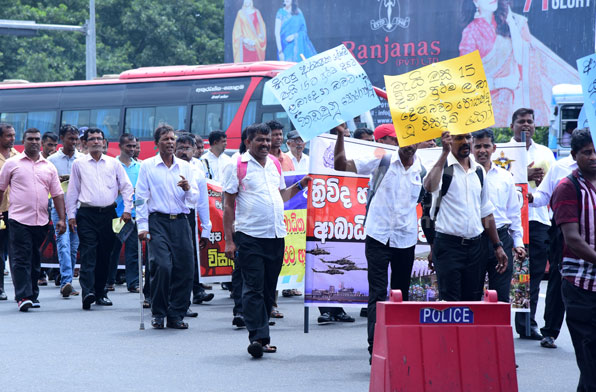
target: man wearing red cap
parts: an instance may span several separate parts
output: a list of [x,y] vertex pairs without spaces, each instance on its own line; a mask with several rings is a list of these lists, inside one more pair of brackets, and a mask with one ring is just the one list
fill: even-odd
[[374,138],[377,143],[387,144],[397,146],[399,145],[395,129],[392,123],[383,124],[378,126],[374,131]]

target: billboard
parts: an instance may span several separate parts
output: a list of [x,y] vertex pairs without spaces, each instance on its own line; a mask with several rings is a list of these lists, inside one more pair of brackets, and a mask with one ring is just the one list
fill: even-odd
[[[579,77],[574,67],[576,59],[595,52],[596,1],[586,0],[498,0],[478,2],[478,9],[472,0],[290,0],[225,0],[225,62],[273,60],[300,61],[300,54],[309,57],[344,43],[364,69],[375,86],[384,87],[383,75],[399,75],[432,63],[450,59],[479,49],[487,76],[495,109],[496,126],[509,126],[512,112],[519,107],[531,107],[535,110],[537,125],[549,125],[552,85],[564,83],[579,84]],[[387,106],[381,106],[374,111],[376,115],[390,123],[390,114]]]

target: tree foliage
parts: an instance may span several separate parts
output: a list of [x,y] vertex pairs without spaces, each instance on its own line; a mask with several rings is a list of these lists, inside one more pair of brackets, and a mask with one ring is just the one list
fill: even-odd
[[[96,0],[97,75],[120,73],[126,69],[149,66],[184,64],[206,64],[223,62],[224,45],[223,40],[223,0]],[[0,34],[0,79],[24,79],[36,82],[62,80],[85,79],[85,35],[80,33],[57,31],[39,31],[36,37],[22,37]],[[43,2],[36,0],[0,0],[0,19],[27,20],[45,24],[83,25],[89,17],[88,0],[47,0]]]

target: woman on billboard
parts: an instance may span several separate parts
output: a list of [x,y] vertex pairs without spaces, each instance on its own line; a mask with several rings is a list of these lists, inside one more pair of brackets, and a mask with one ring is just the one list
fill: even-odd
[[238,11],[233,28],[233,50],[234,62],[244,62],[263,61],[265,58],[266,44],[266,27],[260,12],[253,5],[253,0],[243,0],[243,7]]
[[307,58],[316,54],[314,47],[309,38],[307,32],[306,22],[302,12],[298,7],[297,0],[283,0],[283,7],[278,10],[275,22],[275,34],[279,60],[284,61],[293,61],[297,62],[301,61],[301,54]]
[[510,117],[515,109],[522,107],[529,107],[534,109],[536,125],[549,125],[549,118],[552,87],[557,84],[565,83],[578,84],[577,71],[536,38],[531,35],[526,18],[511,11],[511,0],[462,0],[462,12],[465,26],[459,48],[460,56],[478,50],[482,58],[487,79],[490,87],[496,126],[509,126]]

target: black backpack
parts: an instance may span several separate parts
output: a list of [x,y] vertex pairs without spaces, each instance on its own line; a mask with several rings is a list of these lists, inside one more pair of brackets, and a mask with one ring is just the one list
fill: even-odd
[[[442,184],[440,193],[436,201],[436,206],[434,215],[431,219],[432,193],[423,190],[424,192],[421,199],[422,213],[420,224],[429,245],[433,245],[435,234],[435,220],[438,215],[442,199],[448,192],[453,177],[454,169],[453,165],[449,166],[445,162],[445,164],[442,176]],[[483,187],[484,173],[481,166],[477,166],[476,173],[480,181],[481,187]]]
[[[365,219],[364,221],[365,223],[367,217],[370,205],[375,194],[379,187],[381,182],[385,175],[389,167],[391,159],[391,153],[386,153],[383,157],[377,169],[373,172],[371,180],[369,183],[369,188],[367,194],[367,199]],[[421,177],[422,182],[427,172],[423,165],[420,173]],[[424,194],[424,189],[422,186],[420,197],[419,195],[418,203],[420,203]]]

